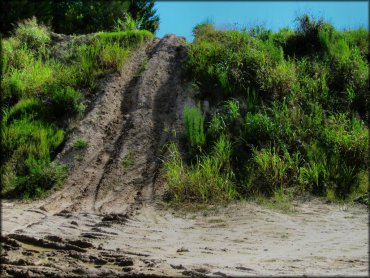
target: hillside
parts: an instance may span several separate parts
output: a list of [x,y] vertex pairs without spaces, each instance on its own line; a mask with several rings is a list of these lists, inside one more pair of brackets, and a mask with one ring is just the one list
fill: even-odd
[[[301,29],[272,32],[265,30],[218,30],[208,23],[194,27],[195,39],[192,44],[172,34],[157,39],[150,32],[139,30],[97,33],[79,36],[69,36],[52,33],[32,20],[19,25],[15,35],[4,41],[2,96],[2,193],[5,198],[2,205],[2,275],[20,277],[52,276],[56,277],[159,276],[210,276],[215,277],[256,275],[363,275],[368,272],[367,242],[368,190],[367,170],[368,152],[368,53],[363,44],[364,30],[340,32],[324,22],[307,21],[301,17]],[[299,48],[303,40],[307,48]]]

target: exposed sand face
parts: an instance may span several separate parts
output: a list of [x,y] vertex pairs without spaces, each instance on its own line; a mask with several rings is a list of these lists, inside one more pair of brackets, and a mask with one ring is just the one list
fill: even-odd
[[[100,91],[90,110],[70,137],[57,159],[70,167],[70,174],[63,188],[45,199],[29,203],[2,201],[2,275],[25,276],[77,276],[99,277],[130,275],[198,276],[295,275],[368,275],[368,209],[363,206],[355,206],[345,209],[337,205],[328,205],[316,200],[296,204],[294,213],[282,213],[250,203],[241,203],[202,212],[183,215],[173,211],[161,209],[159,205],[164,188],[158,174],[165,151],[163,145],[169,141],[178,140],[172,130],[182,130],[182,112],[185,104],[194,102],[192,84],[183,79],[181,66],[186,58],[186,48],[178,37],[172,35],[148,42],[133,53],[126,63],[121,74],[107,76],[102,82]],[[81,153],[72,147],[76,137],[84,137],[88,143],[88,148]]]

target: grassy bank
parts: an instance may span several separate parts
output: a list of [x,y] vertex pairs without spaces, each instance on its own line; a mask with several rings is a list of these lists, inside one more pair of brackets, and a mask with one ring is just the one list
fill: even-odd
[[63,180],[67,174],[67,167],[51,162],[65,140],[65,130],[67,121],[72,118],[81,117],[85,111],[84,101],[88,95],[93,95],[100,76],[114,71],[119,72],[124,64],[131,50],[153,36],[150,32],[137,30],[119,31],[113,33],[101,32],[84,39],[76,37],[71,39],[62,55],[56,55],[52,48],[58,43],[52,39],[50,30],[45,26],[38,25],[35,18],[18,24],[12,36],[2,41],[2,59],[1,108],[2,112],[1,127],[1,144],[2,148],[1,165],[2,194],[6,196],[18,196],[29,197],[40,196],[53,186],[62,184]]
[[170,150],[171,155],[166,164],[166,175],[170,194],[175,202],[191,202],[195,201],[209,203],[258,195],[271,196],[307,192],[333,200],[348,200],[366,194],[368,187],[367,169],[369,140],[367,112],[369,108],[368,95],[368,31],[364,29],[339,31],[323,20],[316,20],[305,15],[298,18],[296,30],[283,29],[278,32],[257,28],[249,30],[216,30],[212,24],[200,24],[194,28],[195,40],[189,47],[187,66],[189,74],[201,92],[199,103],[210,102],[210,111],[202,111],[201,106],[184,109],[184,116],[190,161],[183,161],[175,146],[171,145]]

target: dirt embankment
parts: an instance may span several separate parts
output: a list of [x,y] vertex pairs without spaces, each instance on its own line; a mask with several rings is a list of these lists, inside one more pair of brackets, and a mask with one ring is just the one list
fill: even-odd
[[[238,204],[185,217],[158,207],[158,198],[163,192],[162,183],[157,179],[164,150],[163,145],[169,140],[177,140],[174,130],[181,130],[183,106],[187,103],[192,103],[192,85],[182,79],[182,65],[186,57],[186,49],[181,39],[172,35],[148,42],[134,52],[127,61],[121,74],[107,76],[101,83],[99,94],[92,108],[73,133],[56,159],[70,166],[70,174],[63,188],[44,200],[27,204],[4,200],[2,210],[2,274],[10,276],[77,276],[100,277],[129,275],[136,276],[180,276],[275,275],[331,275],[335,274],[352,275],[366,275],[368,270],[367,211],[364,207],[345,208],[316,201],[296,205],[296,212],[292,214],[280,213],[250,204]],[[88,147],[83,150],[74,149],[73,144],[78,137],[88,141]]]

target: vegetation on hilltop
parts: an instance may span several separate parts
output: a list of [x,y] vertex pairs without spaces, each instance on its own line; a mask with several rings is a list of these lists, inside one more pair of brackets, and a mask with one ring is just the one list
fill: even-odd
[[354,198],[367,192],[368,185],[367,172],[369,138],[367,113],[369,109],[368,92],[369,73],[368,68],[368,31],[364,29],[339,31],[327,22],[304,15],[297,19],[297,30],[283,29],[276,33],[262,28],[254,28],[250,30],[216,30],[213,25],[208,23],[197,25],[194,29],[195,41],[189,45],[187,66],[189,74],[201,91],[200,101],[207,100],[211,105],[211,113],[202,112],[200,107],[186,108],[184,112],[190,159],[187,163],[183,162],[176,146],[170,145],[170,157],[164,166],[171,197],[178,202],[191,202],[195,201],[209,203],[262,194],[266,196],[281,194],[309,192],[321,196],[326,196],[328,200]]

